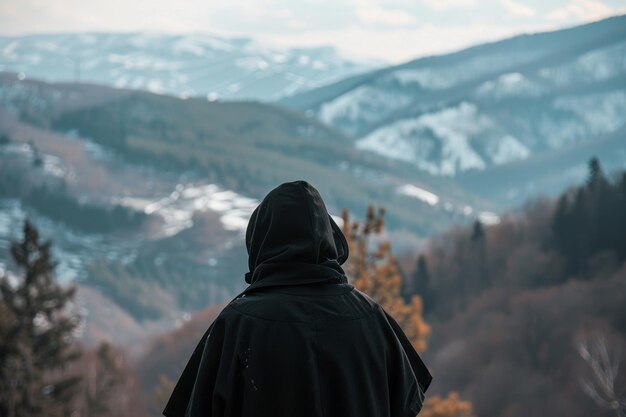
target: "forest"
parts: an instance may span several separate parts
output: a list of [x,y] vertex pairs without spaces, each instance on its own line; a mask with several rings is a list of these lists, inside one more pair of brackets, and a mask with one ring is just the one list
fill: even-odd
[[[384,239],[386,208],[369,206],[363,218],[343,210],[343,230],[349,242],[351,255],[344,268],[353,286],[371,295],[396,318],[435,376],[421,415],[431,417],[567,415],[572,416],[622,416],[626,411],[626,373],[620,363],[626,344],[626,171],[605,174],[597,157],[588,161],[587,182],[569,188],[556,199],[537,198],[505,214],[499,224],[486,226],[477,221],[432,237],[420,251],[399,258],[393,254],[393,243]],[[49,257],[50,241],[39,236],[35,225],[25,222],[23,239],[12,244],[11,254],[22,275],[0,276],[0,415],[31,416],[44,409],[52,416],[158,416],[194,345],[223,306],[208,306],[180,328],[158,337],[139,360],[130,360],[121,350],[107,344],[94,347],[81,346],[70,337],[80,321],[70,307],[75,288],[62,286],[54,280],[54,260]]]
[[[63,179],[42,175],[43,161],[36,147],[32,142],[29,146],[33,151],[33,157],[30,165],[18,159],[3,158],[0,167],[0,198],[10,198],[19,199],[22,203],[53,220],[57,221],[73,229],[89,233],[101,233],[124,230],[132,230],[141,226],[149,216],[144,213],[117,204],[104,206],[93,202],[80,202]],[[0,146],[11,142],[7,135],[1,135],[0,140]]]
[[433,328],[426,357],[434,370],[437,390],[455,389],[471,400],[477,416],[569,415],[623,416],[626,397],[626,373],[619,363],[626,345],[626,171],[616,172],[607,177],[596,157],[588,162],[588,175],[585,184],[569,188],[555,200],[541,198],[529,201],[516,212],[504,217],[500,224],[486,228],[477,222],[468,228],[456,228],[433,238],[425,251],[406,261],[413,269],[406,274],[405,295],[420,294],[424,301],[424,316]]

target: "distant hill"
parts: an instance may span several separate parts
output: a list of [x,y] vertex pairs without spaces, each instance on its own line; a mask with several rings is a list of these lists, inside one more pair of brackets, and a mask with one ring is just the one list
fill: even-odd
[[120,88],[141,89],[183,97],[198,96],[211,99],[252,99],[269,101],[330,83],[352,75],[370,70],[380,64],[373,62],[359,62],[342,57],[331,47],[303,48],[286,48],[272,47],[249,38],[232,38],[201,33],[181,35],[150,33],[85,33],[42,34],[10,37],[0,37],[0,71],[20,72],[29,78],[51,81],[77,81],[104,84]]
[[[468,193],[449,179],[435,177],[405,163],[355,149],[351,139],[338,130],[302,114],[278,106],[253,102],[210,102],[204,99],[184,99],[135,90],[116,89],[92,84],[52,83],[23,79],[16,73],[0,73],[0,249],[6,249],[11,238],[18,236],[20,221],[27,215],[53,243],[54,253],[59,262],[56,275],[63,281],[79,281],[114,302],[121,309],[85,307],[95,314],[86,330],[89,336],[108,334],[105,316],[110,312],[145,323],[142,328],[164,329],[172,326],[187,313],[224,300],[244,285],[243,276],[247,268],[243,234],[252,210],[270,189],[285,181],[305,178],[320,190],[331,214],[338,216],[342,207],[362,216],[368,204],[385,205],[391,233],[398,233],[406,248],[451,223],[469,222],[476,216],[495,209],[496,205]],[[131,343],[136,323],[127,323],[128,331],[109,334],[120,344]],[[0,251],[0,268],[8,267],[8,252]]]
[[[373,152],[394,160],[405,161],[433,175],[455,177],[467,188],[488,198],[518,204],[538,192],[556,194],[566,185],[580,180],[586,159],[592,156],[596,143],[607,170],[623,167],[626,160],[626,137],[624,133],[626,108],[626,16],[617,16],[593,23],[558,31],[518,36],[501,41],[476,46],[451,54],[422,58],[403,64],[352,77],[330,85],[282,99],[280,103],[316,116],[322,121],[338,128],[354,138],[356,148]],[[582,158],[573,160],[567,155],[582,154]]]

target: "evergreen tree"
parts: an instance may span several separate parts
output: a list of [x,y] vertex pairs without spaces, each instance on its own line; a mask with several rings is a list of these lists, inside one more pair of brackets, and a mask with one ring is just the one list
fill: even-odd
[[487,260],[485,232],[482,222],[478,219],[476,219],[473,224],[473,228],[470,240],[471,240],[473,246],[472,250],[474,270],[470,276],[474,274],[472,283],[476,286],[476,289],[482,290],[488,286],[490,282],[487,265]]
[[598,158],[594,156],[589,160],[588,167],[589,171],[587,179],[587,185],[591,188],[603,183],[606,183],[606,179],[605,177]]
[[66,306],[72,299],[76,289],[63,287],[54,280],[53,271],[56,264],[50,257],[50,241],[40,242],[38,230],[26,219],[23,228],[23,240],[12,244],[10,249],[15,265],[24,272],[18,277],[5,273],[0,276],[0,415],[9,417],[54,416],[69,415],[71,403],[79,377],[63,375],[65,367],[78,358],[79,353],[72,348],[73,339],[72,334],[77,324],[76,318],[66,312]]
[[471,237],[471,242],[476,242],[484,238],[485,233],[481,221],[478,219],[476,219],[473,224],[473,229]]
[[423,305],[424,313],[426,314],[431,311],[435,300],[433,299],[434,295],[433,291],[431,290],[430,275],[427,264],[426,259],[422,253],[418,258],[416,269],[412,280],[414,284],[415,288],[413,288],[411,294],[421,294],[423,300]]
[[626,213],[626,170],[621,175],[616,186],[617,198],[618,202],[615,211],[620,214],[620,218],[615,227],[617,231],[616,248],[620,261],[626,259],[626,216],[621,215],[622,213]]

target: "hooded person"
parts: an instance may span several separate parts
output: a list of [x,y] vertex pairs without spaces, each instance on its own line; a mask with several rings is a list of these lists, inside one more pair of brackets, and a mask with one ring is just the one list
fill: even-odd
[[421,409],[432,377],[396,321],[374,300],[349,284],[341,265],[349,258],[348,245],[342,231],[328,213],[319,192],[305,180],[282,183],[270,192],[252,213],[246,232],[249,271],[244,278],[250,285],[224,308],[202,337],[179,379],[163,412],[168,417],[415,417]]

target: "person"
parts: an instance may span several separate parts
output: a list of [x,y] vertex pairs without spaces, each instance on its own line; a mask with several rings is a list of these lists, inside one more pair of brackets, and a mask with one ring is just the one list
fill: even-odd
[[254,210],[248,224],[245,237],[249,269],[244,280],[250,285],[224,308],[201,339],[177,383],[163,412],[166,417],[266,417],[414,417],[421,410],[432,376],[394,319],[375,301],[349,283],[341,266],[349,256],[348,244],[341,230],[327,211],[319,192],[308,182],[301,180],[281,184],[272,190]]

